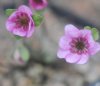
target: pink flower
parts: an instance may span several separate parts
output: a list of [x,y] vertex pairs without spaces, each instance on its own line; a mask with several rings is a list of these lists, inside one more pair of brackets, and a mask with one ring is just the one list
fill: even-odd
[[32,34],[34,31],[34,22],[32,18],[32,13],[30,9],[31,8],[26,7],[28,6],[23,5],[21,6],[17,9],[16,10],[16,11],[12,13],[10,17],[8,19],[6,23],[7,30],[14,34],[15,35],[23,37],[28,37],[32,36]]
[[47,0],[29,0],[29,2],[30,6],[37,10],[41,10],[45,8],[46,7],[48,3]]
[[89,58],[89,56],[96,54],[100,49],[100,44],[94,41],[90,30],[87,30],[83,29],[85,30],[80,30],[78,29],[74,26],[70,24],[68,25],[66,25],[65,28],[65,35],[61,37],[59,44],[59,48],[60,47],[58,51],[57,56],[60,58],[64,58],[67,62],[72,63],[83,64],[87,62]]

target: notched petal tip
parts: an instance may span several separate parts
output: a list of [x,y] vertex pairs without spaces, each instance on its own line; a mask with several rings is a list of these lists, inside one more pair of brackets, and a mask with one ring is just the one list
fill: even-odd
[[80,55],[71,53],[68,55],[67,55],[65,60],[67,61],[65,62],[72,63],[77,63],[80,59]]
[[65,35],[64,37],[63,35],[60,39],[59,43],[59,47],[62,49],[67,50],[65,49],[69,49],[70,45],[69,46],[70,39],[66,39]]
[[72,37],[78,37],[80,33],[79,29],[73,25],[71,24],[69,24],[65,26],[65,35]]
[[65,26],[65,31],[67,31],[72,30],[70,31],[74,30],[78,31],[77,27],[73,26],[75,25],[69,24]]
[[58,58],[66,58],[66,55],[69,54],[69,51],[64,51],[66,50],[59,49],[57,53]]
[[89,58],[89,55],[82,55],[80,59],[77,63],[78,64],[86,64]]
[[100,51],[100,43],[96,42],[93,47],[89,49],[90,55],[93,55]]
[[93,35],[92,34],[91,30],[83,29],[85,30],[80,30],[80,34],[84,37],[86,37],[91,38],[89,37]]
[[19,7],[17,11],[19,11],[27,13],[28,15],[32,15],[32,11],[31,10],[28,6],[24,5],[23,5],[19,6]]

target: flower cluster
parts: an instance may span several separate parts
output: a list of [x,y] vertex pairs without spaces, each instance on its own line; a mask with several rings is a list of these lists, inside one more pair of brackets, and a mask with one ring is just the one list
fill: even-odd
[[[27,38],[31,37],[34,31],[35,31],[35,27],[39,26],[41,23],[43,19],[43,15],[42,15],[39,13],[36,11],[42,10],[47,6],[47,0],[29,0],[29,4],[32,5],[30,6],[34,8],[34,10],[37,10],[33,12],[35,13],[32,13],[32,11],[28,6],[24,5],[19,6],[17,9],[7,9],[6,11],[6,15],[8,15],[9,16],[6,22],[6,27],[9,32],[13,34],[16,38],[17,39],[23,38],[21,37]],[[23,44],[22,42],[22,45],[18,43],[18,44],[15,45],[17,46],[15,51],[14,54],[14,60],[15,60],[17,64],[22,65],[22,66],[26,64],[26,61],[27,63],[30,57],[29,51],[28,50]],[[19,45],[21,46],[18,46]]]
[[[99,50],[100,52],[100,44],[93,39],[95,38],[97,40],[99,36],[97,33],[96,35],[97,29],[93,28],[91,30],[91,28],[80,30],[74,26],[70,24],[65,26],[65,33],[61,38],[59,42],[59,49],[57,53],[57,56],[60,58],[64,58],[67,62],[72,63],[83,64],[87,62],[90,56],[96,54]],[[35,31],[35,27],[40,25],[41,22],[43,17],[42,16],[37,14],[38,12],[36,14],[36,16],[34,12],[33,14],[32,11],[29,7],[25,5],[22,5],[17,8],[19,9],[7,10],[7,14],[11,13],[10,14],[9,17],[6,22],[6,26],[7,30],[13,34],[14,36],[23,37],[27,37],[25,38],[31,37],[34,31]],[[34,10],[40,11],[47,7],[47,0],[29,0],[29,4]],[[25,49],[21,48],[23,49],[23,53],[19,53],[19,51],[15,53],[15,57],[17,61],[20,57],[20,55],[24,58],[25,62],[28,58],[29,56],[27,49],[23,48]],[[23,64],[22,60],[21,61]]]
[[[34,20],[37,20],[37,19],[34,18],[34,14],[36,13],[33,14],[31,10],[28,6],[22,5],[17,8],[19,9],[15,9],[14,12],[13,11],[7,20],[6,24],[7,30],[16,36],[23,37],[31,37],[34,31],[35,25],[37,24],[35,24],[37,21]],[[40,10],[44,9],[47,5],[47,1],[45,0],[29,0],[29,3],[31,6],[32,7],[36,10]],[[38,18],[38,22],[40,23],[39,20],[39,18]],[[40,17],[41,19],[41,16]]]
[[60,58],[64,58],[67,62],[72,63],[83,64],[87,62],[89,58],[89,56],[93,55],[99,51],[100,51],[100,45],[99,43],[94,41],[91,30],[85,30],[87,29],[80,30],[78,29],[74,26],[70,24],[68,25],[66,25],[65,28],[65,35],[61,37],[59,44],[59,48],[60,47],[58,51],[57,56]]

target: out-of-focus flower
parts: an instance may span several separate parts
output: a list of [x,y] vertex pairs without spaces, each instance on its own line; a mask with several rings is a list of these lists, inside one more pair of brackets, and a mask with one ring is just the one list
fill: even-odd
[[24,62],[20,54],[19,50],[16,50],[14,53],[14,59],[16,63],[15,64],[21,65],[25,65],[25,60]]
[[30,6],[34,8],[36,10],[41,10],[45,8],[45,6],[46,8],[48,4],[47,0],[29,0],[29,2]]
[[77,29],[76,27],[70,24],[68,25],[66,25],[65,28],[65,35],[61,37],[59,44],[60,47],[58,51],[57,56],[60,58],[64,58],[67,62],[72,63],[83,64],[87,62],[89,58],[89,56],[96,54],[100,49],[100,44],[94,41],[93,37],[91,33],[91,30],[85,30],[87,29],[81,30]]
[[26,7],[28,6],[23,5],[21,6],[12,13],[11,15],[8,19],[6,23],[7,30],[14,34],[15,35],[23,37],[28,37],[32,36],[33,31],[34,33],[34,29],[35,25],[34,27],[34,22],[32,18],[32,10],[31,12],[30,8]]
[[21,65],[25,65],[29,60],[30,58],[30,54],[28,50],[24,45],[20,43],[20,45],[17,45],[17,47],[15,51],[14,52],[14,60],[15,60],[17,64]]

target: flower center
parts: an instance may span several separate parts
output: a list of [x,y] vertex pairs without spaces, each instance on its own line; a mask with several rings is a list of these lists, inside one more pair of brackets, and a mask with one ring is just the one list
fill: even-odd
[[85,46],[84,42],[80,41],[79,40],[76,44],[76,47],[78,50],[82,50],[86,47]]
[[89,52],[88,51],[89,44],[86,38],[78,37],[80,38],[75,38],[71,41],[70,46],[71,44],[71,51],[74,53],[81,54]]
[[22,16],[19,21],[22,26],[24,26],[28,24],[28,18],[24,16]]
[[36,4],[40,4],[44,2],[41,0],[33,0]]
[[25,13],[18,13],[16,17],[16,18],[15,22],[17,27],[20,27],[27,28],[29,24],[29,20],[30,20],[27,14]]

